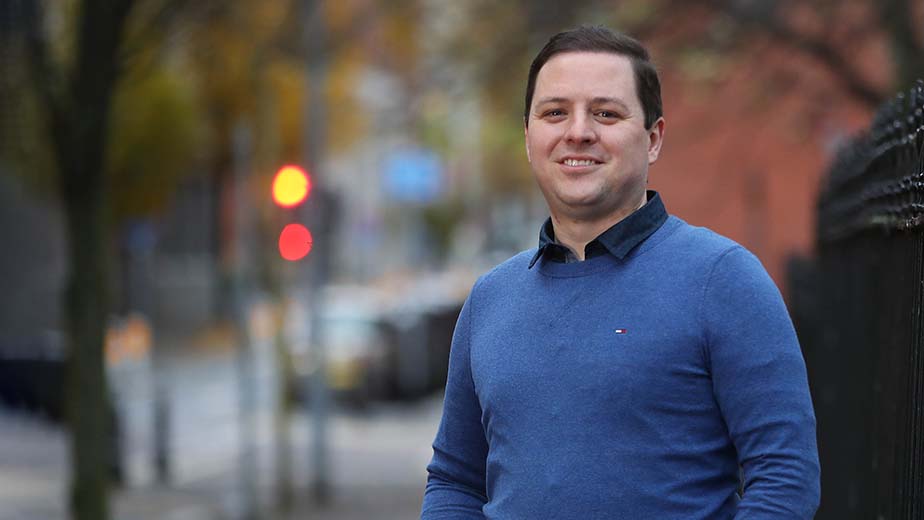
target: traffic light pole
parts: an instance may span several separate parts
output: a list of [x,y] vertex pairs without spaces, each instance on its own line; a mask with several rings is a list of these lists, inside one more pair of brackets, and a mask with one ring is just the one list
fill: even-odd
[[303,150],[304,155],[303,162],[311,172],[319,189],[317,195],[308,206],[311,218],[315,247],[313,253],[308,260],[309,275],[307,297],[310,329],[309,342],[316,368],[310,382],[312,428],[313,494],[317,503],[323,505],[329,501],[330,491],[327,442],[327,426],[330,401],[326,379],[326,347],[323,343],[323,323],[319,316],[323,305],[323,288],[329,272],[330,256],[332,252],[330,227],[327,221],[329,200],[323,178],[323,161],[326,144],[326,100],[324,95],[327,79],[326,30],[324,16],[324,2],[317,0],[303,0],[304,28],[304,42],[306,54],[306,79],[307,93],[304,107]]
[[251,139],[249,128],[242,123],[235,125],[233,136],[234,214],[234,262],[232,278],[232,311],[236,349],[236,360],[239,414],[239,444],[238,465],[239,489],[241,501],[239,519],[244,520],[257,520],[262,516],[258,508],[257,485],[257,457],[256,388],[253,344],[251,345],[248,314],[249,310],[246,282],[249,274],[249,262],[245,259],[249,241],[250,208],[247,194],[248,159],[251,153]]

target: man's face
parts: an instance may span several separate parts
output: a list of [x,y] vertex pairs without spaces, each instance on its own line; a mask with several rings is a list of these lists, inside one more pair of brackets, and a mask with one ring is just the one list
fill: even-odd
[[582,221],[624,217],[644,203],[648,168],[658,157],[665,123],[660,118],[649,131],[644,126],[644,113],[636,92],[632,64],[626,56],[610,53],[584,52],[568,52],[553,56],[539,71],[526,130],[527,154],[538,183],[554,216]]

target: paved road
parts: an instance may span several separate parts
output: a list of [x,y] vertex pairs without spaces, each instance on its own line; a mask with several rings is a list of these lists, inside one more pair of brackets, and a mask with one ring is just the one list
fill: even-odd
[[[129,520],[233,519],[242,516],[242,460],[250,469],[261,519],[292,518],[351,519],[355,518],[400,519],[417,517],[431,444],[439,418],[440,400],[437,396],[417,403],[374,406],[362,414],[339,411],[331,417],[328,432],[332,496],[331,504],[319,509],[309,499],[311,416],[304,412],[294,415],[291,425],[293,480],[296,487],[296,509],[291,515],[274,514],[275,478],[275,439],[272,410],[275,379],[267,348],[257,345],[252,372],[256,390],[252,395],[255,408],[250,424],[252,429],[250,457],[241,459],[240,444],[249,437],[242,434],[237,364],[230,352],[214,352],[206,356],[174,358],[163,365],[163,389],[170,406],[171,484],[156,484],[152,467],[152,418],[154,387],[149,365],[140,364],[113,375],[113,386],[119,390],[118,408],[123,419],[123,455],[126,465],[127,485],[114,494],[114,518]],[[67,439],[57,426],[0,409],[0,520],[41,519],[66,519]]]

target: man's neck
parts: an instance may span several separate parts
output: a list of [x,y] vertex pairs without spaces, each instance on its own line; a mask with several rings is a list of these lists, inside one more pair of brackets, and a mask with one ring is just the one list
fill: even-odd
[[609,215],[605,218],[583,220],[555,214],[551,215],[555,238],[556,242],[569,248],[579,261],[585,260],[585,246],[605,231],[624,219],[643,206],[647,201],[647,195],[645,195],[637,206],[627,208]]

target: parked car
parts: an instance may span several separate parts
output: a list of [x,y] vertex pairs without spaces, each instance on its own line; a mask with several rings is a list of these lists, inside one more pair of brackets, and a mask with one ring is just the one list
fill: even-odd
[[[455,323],[474,275],[466,273],[445,272],[377,283],[364,286],[330,286],[325,289],[321,317],[321,337],[326,359],[326,379],[334,398],[353,404],[364,405],[374,400],[420,398],[442,389],[446,379],[450,345]],[[290,333],[291,342],[296,346],[294,354],[300,399],[305,400],[310,390],[306,381],[318,367],[314,359],[316,350],[306,344],[311,332],[303,325],[308,322],[303,311],[302,315],[289,318],[297,330]]]
[[[375,313],[363,309],[361,305],[341,305],[334,303],[323,311],[320,318],[321,346],[324,350],[326,382],[333,398],[347,404],[361,407],[383,397],[385,382],[385,344],[378,325],[378,317]],[[310,380],[319,368],[317,348],[305,343],[310,336],[307,330],[301,348],[297,348],[294,354],[298,391],[295,395],[302,401],[310,401]]]

